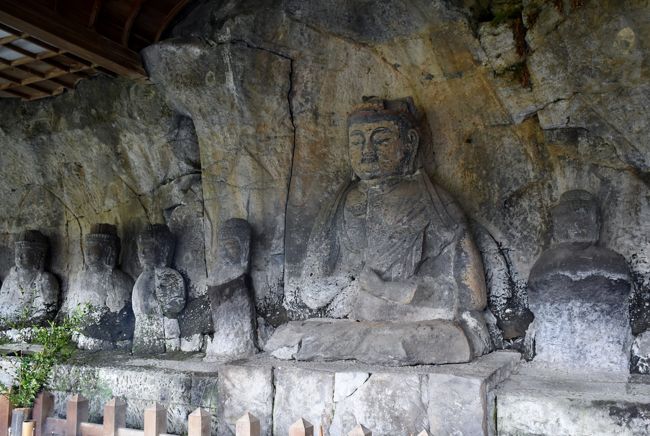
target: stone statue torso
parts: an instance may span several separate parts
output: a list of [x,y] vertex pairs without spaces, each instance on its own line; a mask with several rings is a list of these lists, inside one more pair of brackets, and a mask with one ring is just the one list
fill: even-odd
[[38,324],[52,317],[56,312],[57,308],[59,287],[56,278],[50,273],[43,271],[37,271],[27,275],[21,273],[13,266],[10,272],[0,288],[0,319],[11,322],[21,321],[24,314],[26,317],[25,321]]
[[185,288],[183,278],[176,270],[166,267],[154,267],[156,268],[147,269],[142,272],[136,281],[133,290],[133,310],[136,315],[176,316],[184,307],[185,303]]
[[118,312],[124,308],[131,300],[131,292],[133,285],[133,279],[121,270],[107,268],[96,271],[86,268],[79,272],[71,287],[66,312],[70,313],[79,306],[90,305],[94,310],[114,312]]

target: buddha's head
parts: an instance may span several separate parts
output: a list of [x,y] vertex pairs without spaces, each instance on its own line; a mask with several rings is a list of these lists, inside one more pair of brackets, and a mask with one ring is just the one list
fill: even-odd
[[91,232],[85,236],[85,245],[84,249],[86,265],[92,269],[109,268],[113,269],[116,265],[120,247],[120,241],[117,235],[117,230],[114,225],[106,224],[96,224],[91,227]]
[[138,237],[137,243],[138,247],[138,257],[143,268],[163,267],[171,265],[175,243],[173,235],[167,226],[163,224],[155,224],[147,227]]
[[41,232],[34,230],[26,230],[21,233],[15,243],[15,264],[17,269],[22,270],[31,270],[40,271],[44,270],[45,257],[47,253],[48,243],[47,239]]
[[415,170],[415,158],[417,154],[420,138],[415,117],[415,110],[411,98],[395,100],[370,99],[353,111],[348,118],[348,134],[350,163],[355,174],[362,180],[367,180],[393,176],[412,174]]
[[583,190],[574,190],[566,192],[562,195],[558,204],[551,209],[551,213],[553,230],[553,242],[558,243],[564,243],[568,242],[577,243],[589,243],[594,244],[598,242],[601,228],[601,220],[599,207],[597,201],[591,193]]
[[226,221],[222,226],[219,233],[219,237],[218,258],[219,264],[217,268],[217,279],[223,281],[235,278],[249,271],[250,250],[252,231],[250,225],[245,219],[233,218]]

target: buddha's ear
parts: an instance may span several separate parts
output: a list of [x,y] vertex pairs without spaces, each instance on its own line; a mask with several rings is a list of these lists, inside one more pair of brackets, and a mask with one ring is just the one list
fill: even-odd
[[406,136],[406,139],[409,145],[414,149],[418,146],[419,142],[420,136],[416,129],[409,129]]

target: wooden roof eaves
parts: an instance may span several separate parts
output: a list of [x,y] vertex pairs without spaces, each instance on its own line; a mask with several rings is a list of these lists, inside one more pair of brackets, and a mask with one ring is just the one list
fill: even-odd
[[53,17],[52,12],[40,5],[30,0],[1,0],[0,5],[0,22],[29,34],[45,43],[75,54],[117,74],[137,79],[147,78],[137,53],[113,41],[62,17]]

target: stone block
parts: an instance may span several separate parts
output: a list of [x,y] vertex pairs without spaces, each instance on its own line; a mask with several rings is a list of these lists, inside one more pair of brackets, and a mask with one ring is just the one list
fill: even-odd
[[625,435],[647,435],[650,431],[650,387],[647,383],[631,381],[624,375],[616,376],[610,373],[592,374],[551,371],[532,367],[522,369],[497,389],[497,426],[499,436],[532,435],[561,435],[584,436]]
[[318,371],[296,368],[280,368],[275,369],[275,397],[273,413],[273,434],[281,435],[287,434],[291,425],[299,418],[304,418],[317,428],[322,425],[326,430],[330,427],[334,413],[334,374],[326,371]]
[[217,434],[222,435],[235,435],[236,424],[238,419],[248,411],[258,419],[261,427],[261,435],[270,436],[273,426],[273,397],[274,393],[273,378],[273,372],[270,367],[240,366],[224,366],[219,370],[218,381]]
[[464,331],[457,323],[445,320],[425,321],[416,323],[358,322],[348,320],[315,319],[311,320],[291,322],[277,329],[273,335],[265,345],[265,350],[271,353],[275,358],[315,361],[354,360],[365,363],[396,366],[405,365],[451,363],[467,362],[473,358],[472,347]]

